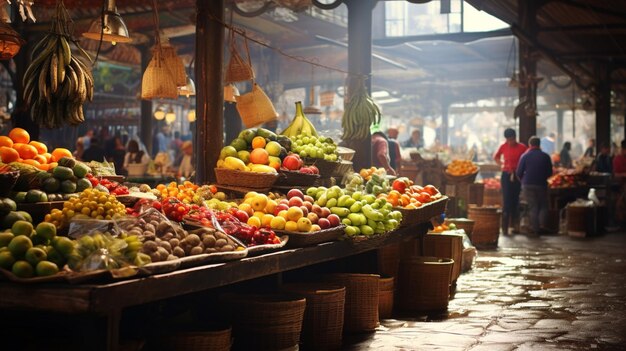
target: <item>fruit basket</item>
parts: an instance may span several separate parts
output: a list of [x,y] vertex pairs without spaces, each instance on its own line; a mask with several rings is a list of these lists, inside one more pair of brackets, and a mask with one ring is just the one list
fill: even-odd
[[268,244],[252,246],[247,247],[248,256],[253,256],[267,253],[278,250],[286,246],[291,237],[284,235],[280,237],[282,243],[276,244]]
[[17,211],[24,211],[29,213],[36,224],[44,220],[45,215],[49,213],[54,209],[63,209],[64,201],[53,201],[49,202],[25,203],[17,203]]
[[336,169],[340,166],[341,162],[339,161],[330,161],[322,159],[312,158],[304,158],[303,160],[305,164],[310,165],[315,165],[319,170],[320,175],[323,177],[329,177],[333,175],[336,171]]
[[220,168],[215,168],[217,183],[221,185],[249,188],[254,189],[266,189],[272,187],[279,177],[277,173],[264,173],[250,172]]
[[315,245],[326,242],[335,241],[339,239],[344,232],[345,226],[341,225],[336,227],[324,229],[319,231],[305,233],[280,230],[274,230],[278,234],[289,236],[288,246],[294,248]]
[[356,152],[355,150],[348,148],[340,146],[337,147],[337,151],[339,158],[340,158],[347,161],[352,161]]
[[447,196],[443,196],[443,197],[435,201],[425,204],[420,207],[416,209],[408,209],[397,207],[394,208],[402,213],[402,219],[401,226],[405,227],[408,226],[428,222],[431,218],[436,217],[444,213],[446,209],[447,203],[449,199]]
[[275,184],[279,186],[312,186],[315,182],[320,176],[316,174],[309,174],[293,171],[279,170],[279,176]]
[[351,161],[342,160],[339,165],[336,169],[333,174],[333,176],[339,177],[343,177],[345,174],[350,173],[348,172],[353,173],[353,162]]
[[443,173],[447,181],[453,183],[473,183],[475,180],[479,172],[477,171],[469,174],[463,175],[453,175],[444,170]]

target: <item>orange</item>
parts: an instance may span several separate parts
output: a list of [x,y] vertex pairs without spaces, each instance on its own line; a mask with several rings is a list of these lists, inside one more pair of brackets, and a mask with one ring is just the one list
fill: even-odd
[[40,142],[36,141],[32,141],[28,144],[35,147],[40,155],[48,152],[47,147],[46,145]]
[[258,148],[253,150],[250,154],[250,162],[251,162],[255,164],[260,164],[267,165],[269,161],[269,154],[265,149],[261,148]]
[[52,151],[52,155],[54,159],[54,161],[58,161],[59,160],[63,157],[66,157],[73,158],[72,154],[68,149],[62,148],[57,148]]
[[21,143],[28,144],[30,140],[30,136],[28,132],[25,130],[21,128],[13,128],[9,133],[9,138],[11,138],[13,142],[17,143]]
[[36,156],[38,155],[37,149],[34,146],[25,144],[18,149],[17,150],[20,156],[24,159],[32,159]]
[[36,155],[33,159],[37,161],[41,164],[47,164],[48,162],[48,161],[44,155]]
[[55,162],[51,159],[53,158],[52,154],[45,152],[47,153],[45,153],[41,155],[45,157],[47,161],[46,163]]
[[9,163],[17,161],[19,159],[19,155],[18,151],[12,148],[4,146],[0,146],[0,159],[5,163]]
[[253,138],[252,143],[252,148],[254,149],[259,148],[263,148],[266,146],[266,142],[265,138],[260,136],[257,136]]
[[56,162],[51,162],[48,164],[49,168],[50,169],[51,169],[58,166],[58,163]]
[[30,159],[25,159],[20,162],[22,163],[34,166],[38,168],[40,168],[41,164],[38,162],[34,160]]
[[6,136],[0,136],[0,146],[12,147],[13,146],[13,142],[12,139]]

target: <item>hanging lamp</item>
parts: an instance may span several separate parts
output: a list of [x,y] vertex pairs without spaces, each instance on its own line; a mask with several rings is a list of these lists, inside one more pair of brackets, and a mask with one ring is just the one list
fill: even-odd
[[187,75],[186,78],[186,85],[181,87],[178,87],[178,94],[182,96],[184,96],[188,98],[191,96],[195,96],[196,94],[196,90],[194,81],[193,81],[189,75]]
[[232,103],[236,103],[236,96],[240,96],[239,90],[237,88],[233,83],[230,83],[224,86],[224,100],[227,102]]
[[196,113],[195,109],[193,109],[189,111],[187,115],[187,118],[189,122],[195,122],[196,120]]
[[154,118],[157,120],[162,120],[164,119],[166,114],[162,107],[163,106],[158,106],[154,113]]
[[90,26],[88,31],[83,33],[83,37],[94,40],[100,40],[110,42],[113,46],[117,43],[128,43],[132,42],[132,38],[130,36],[126,25],[117,10],[115,0],[105,0],[101,17],[93,21]]
[[165,119],[168,124],[170,124],[176,120],[176,115],[171,105],[168,111],[165,115]]
[[0,60],[8,60],[14,57],[18,53],[22,46],[25,42],[15,30],[8,24],[3,21],[0,21]]
[[309,105],[304,108],[303,110],[304,114],[309,115],[314,114],[321,115],[322,113],[321,109],[317,106],[315,106],[315,87],[314,70],[314,66],[311,66],[311,84],[309,92]]

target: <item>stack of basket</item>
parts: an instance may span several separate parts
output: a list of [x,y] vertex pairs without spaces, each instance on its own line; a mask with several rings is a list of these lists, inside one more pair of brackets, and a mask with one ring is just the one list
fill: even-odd
[[450,290],[450,281],[452,273],[452,269],[454,261],[451,259],[442,259],[434,257],[414,257],[401,260],[398,281],[398,299],[396,304],[398,308],[404,311],[438,311],[447,309]]
[[482,207],[470,206],[468,210],[468,218],[475,221],[473,230],[470,238],[473,244],[478,248],[492,248],[497,246],[500,229],[501,215],[501,210],[497,207]]
[[335,273],[325,277],[326,280],[335,284],[344,285],[346,289],[345,311],[344,318],[344,332],[350,333],[369,332],[373,332],[379,324],[379,285],[380,275],[370,274]]

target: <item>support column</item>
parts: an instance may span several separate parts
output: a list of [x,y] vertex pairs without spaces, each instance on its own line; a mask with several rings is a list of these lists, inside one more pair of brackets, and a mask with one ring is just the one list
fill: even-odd
[[601,145],[605,144],[610,146],[611,142],[611,91],[610,68],[607,63],[598,63],[596,66],[596,75],[598,79],[597,90],[597,94],[595,103],[596,125],[596,153],[599,153]]
[[[518,40],[519,46],[519,59],[520,75],[519,80],[521,85],[519,89],[519,97],[520,103],[516,109],[516,117],[519,118],[519,140],[526,143],[530,137],[536,134],[536,116],[537,112],[536,101],[537,82],[536,77],[536,66],[537,56],[536,49],[524,40]],[[535,40],[537,31],[536,14],[538,3],[534,1],[518,0],[518,5],[519,15],[518,19],[521,29],[533,40]]]
[[223,81],[222,77],[223,65],[224,29],[223,25],[208,16],[212,16],[224,22],[224,0],[207,1],[203,0],[196,0],[196,59],[195,76],[198,83],[197,96],[197,127],[194,140],[194,149],[196,172],[196,182],[201,184],[216,181],[214,168],[224,142],[223,137],[224,124],[223,113]]
[[441,125],[441,139],[440,141],[442,146],[449,145],[449,110],[450,102],[444,98],[441,103],[442,122]]
[[[21,19],[13,21],[16,31],[22,35],[25,42],[18,53],[13,59],[15,66],[14,74],[11,75],[13,86],[16,92],[16,106],[11,115],[12,123],[12,127],[19,127],[27,130],[30,135],[31,140],[39,140],[40,127],[32,121],[30,110],[30,103],[23,100],[24,87],[22,83],[22,79],[30,62],[30,50],[35,39],[32,34],[26,33],[24,23]],[[13,4],[13,13],[17,13],[17,4]],[[7,72],[11,72],[8,60],[6,66]]]
[[[146,148],[147,152],[151,155],[153,154],[153,137],[154,133],[153,128],[153,104],[152,100],[141,99],[140,108],[140,137]],[[141,72],[144,72],[148,65],[151,58],[150,55],[150,47],[146,45],[140,47],[141,59]]]
[[238,136],[242,129],[242,122],[239,114],[236,108],[236,103],[225,102],[224,107],[224,118],[225,138],[226,142],[230,142]]
[[[372,10],[376,3],[376,0],[345,0],[348,10],[348,71],[367,76],[366,85],[367,90],[371,95],[371,75],[372,65],[371,61],[372,53]],[[360,140],[348,140],[344,141],[347,147],[351,148],[357,151],[353,160],[355,170],[363,168],[370,167],[372,163],[371,140],[368,132],[368,137]],[[348,92],[352,91],[356,81],[356,77],[350,77],[349,88]]]
[[564,110],[560,109],[559,108],[556,112],[557,116],[557,134],[555,150],[559,152],[561,148],[563,143],[563,132],[564,114]]

